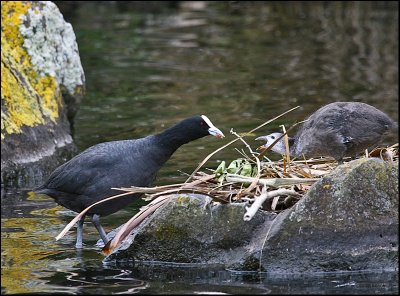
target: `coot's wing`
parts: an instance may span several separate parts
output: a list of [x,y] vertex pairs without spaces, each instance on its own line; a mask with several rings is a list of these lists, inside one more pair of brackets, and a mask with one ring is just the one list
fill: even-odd
[[83,194],[87,195],[94,190],[93,186],[97,187],[98,193],[104,188],[109,188],[116,185],[109,184],[110,178],[108,176],[114,174],[114,179],[116,179],[115,174],[121,175],[122,178],[126,178],[126,174],[121,174],[121,168],[125,162],[131,166],[131,171],[136,169],[136,165],[140,167],[142,161],[140,156],[144,149],[139,148],[143,146],[139,140],[131,140],[127,141],[120,141],[101,143],[91,147],[76,156],[56,169],[51,175],[48,180],[43,186],[50,189],[55,189],[58,191],[71,193],[79,195]]

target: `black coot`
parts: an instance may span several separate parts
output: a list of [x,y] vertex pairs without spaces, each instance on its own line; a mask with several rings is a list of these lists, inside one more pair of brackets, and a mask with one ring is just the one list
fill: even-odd
[[[289,152],[291,156],[299,157],[304,156],[308,158],[322,156],[329,156],[341,163],[343,157],[349,156],[353,157],[366,149],[379,144],[387,133],[397,129],[397,124],[389,118],[386,114],[372,106],[364,103],[354,102],[335,102],[324,106],[319,109],[308,118],[301,126],[293,138],[289,138]],[[268,147],[278,138],[282,136],[282,133],[272,133],[272,134],[256,138],[256,140],[263,140],[268,142],[263,146]],[[273,146],[271,150],[278,153],[285,154],[285,146],[283,138]]]
[[[214,126],[205,115],[188,118],[169,128],[161,133],[138,139],[106,142],[92,146],[57,168],[55,170],[44,184],[33,190],[37,193],[45,194],[55,199],[57,203],[75,212],[80,212],[92,204],[105,198],[115,195],[119,192],[110,188],[115,187],[127,187],[134,186],[147,187],[152,185],[157,173],[162,166],[181,145],[208,135],[212,135],[219,138],[224,136],[222,132]],[[99,218],[113,213],[125,207],[142,194],[137,194],[130,196],[125,196],[97,205],[86,214],[92,216],[92,221],[104,242],[107,243],[106,233],[100,224]],[[82,237],[84,217],[78,221],[76,247],[82,249]]]

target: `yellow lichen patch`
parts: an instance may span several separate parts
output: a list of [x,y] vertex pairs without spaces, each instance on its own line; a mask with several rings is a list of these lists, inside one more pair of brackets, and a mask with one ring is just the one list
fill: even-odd
[[19,26],[22,22],[20,16],[25,15],[27,11],[31,8],[31,3],[26,1],[1,1],[1,13],[2,31],[2,35],[1,37],[3,42],[3,36],[8,42],[12,48],[21,48],[24,41],[21,34],[19,30]]
[[22,126],[33,126],[45,123],[47,118],[54,122],[59,116],[59,108],[62,103],[61,96],[61,92],[55,77],[47,76],[39,76],[33,67],[29,56],[23,46],[24,39],[18,28],[22,25],[21,16],[25,15],[32,5],[32,2],[22,1],[1,1],[1,8],[2,25],[1,34],[1,97],[2,101],[1,120],[1,139],[4,139],[6,134],[21,133]]
[[2,53],[1,72],[1,96],[7,106],[5,110],[2,107],[1,114],[1,138],[4,139],[4,134],[20,133],[22,125],[33,126],[37,124],[45,123],[42,117],[38,103],[34,98],[28,100],[27,97],[32,97],[33,95],[19,80],[16,75],[13,75],[12,68],[8,67],[4,62],[3,55]]
[[51,118],[57,118],[59,109],[58,108],[61,103],[61,93],[58,87],[58,84],[55,78],[50,76],[44,76],[38,80],[38,83],[34,87],[37,92],[43,100],[43,113]]
[[74,93],[78,95],[83,95],[85,91],[85,90],[83,85],[79,85],[74,89]]
[[[1,38],[1,42],[2,52],[5,51],[14,57],[16,62],[24,66],[25,69],[28,69],[32,67],[29,60],[30,60],[25,49],[23,47],[24,40],[22,35],[19,30],[19,27],[22,23],[21,16],[26,14],[31,7],[31,3],[26,1],[1,1],[1,17],[2,23]],[[8,44],[7,50],[3,49],[4,43]]]

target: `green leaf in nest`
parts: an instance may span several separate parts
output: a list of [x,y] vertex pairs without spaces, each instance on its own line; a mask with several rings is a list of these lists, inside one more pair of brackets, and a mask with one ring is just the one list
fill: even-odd
[[222,161],[218,168],[214,171],[218,179],[219,184],[222,185],[223,181],[226,179],[226,175],[227,173],[231,174],[235,174],[249,177],[253,177],[256,173],[256,169],[254,167],[248,160],[243,158],[239,158],[231,162],[227,168],[226,165],[225,161]]

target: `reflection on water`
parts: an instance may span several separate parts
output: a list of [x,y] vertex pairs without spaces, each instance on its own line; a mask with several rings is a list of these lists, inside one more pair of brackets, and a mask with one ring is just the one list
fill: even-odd
[[[398,2],[260,2],[171,2],[153,7],[135,2],[108,2],[79,2],[65,17],[74,27],[87,80],[87,95],[75,121],[75,140],[81,150],[98,142],[139,137],[158,132],[193,114],[205,114],[228,136],[222,142],[210,137],[192,142],[180,148],[160,172],[157,184],[179,182],[187,178],[182,172],[190,174],[204,157],[233,138],[228,131],[245,132],[299,104],[299,109],[260,130],[256,136],[277,130],[280,124],[290,125],[303,119],[322,105],[333,101],[348,100],[370,103],[387,113],[398,122]],[[398,293],[397,273],[373,273],[301,277],[245,275],[217,269],[194,270],[173,268],[124,268],[101,265],[102,256],[95,245],[98,234],[91,224],[85,224],[85,249],[79,254],[74,248],[75,230],[58,242],[53,239],[75,214],[57,205],[51,200],[33,196],[29,197],[22,191],[5,194],[2,205],[2,293],[112,293],[197,293],[212,292],[238,294],[288,293],[387,293]],[[107,231],[127,221],[137,211],[138,203],[102,220]],[[234,147],[244,148],[239,143],[217,154],[207,162],[206,167],[216,167],[222,159],[229,161],[240,156]],[[251,136],[247,142],[254,144]]]

